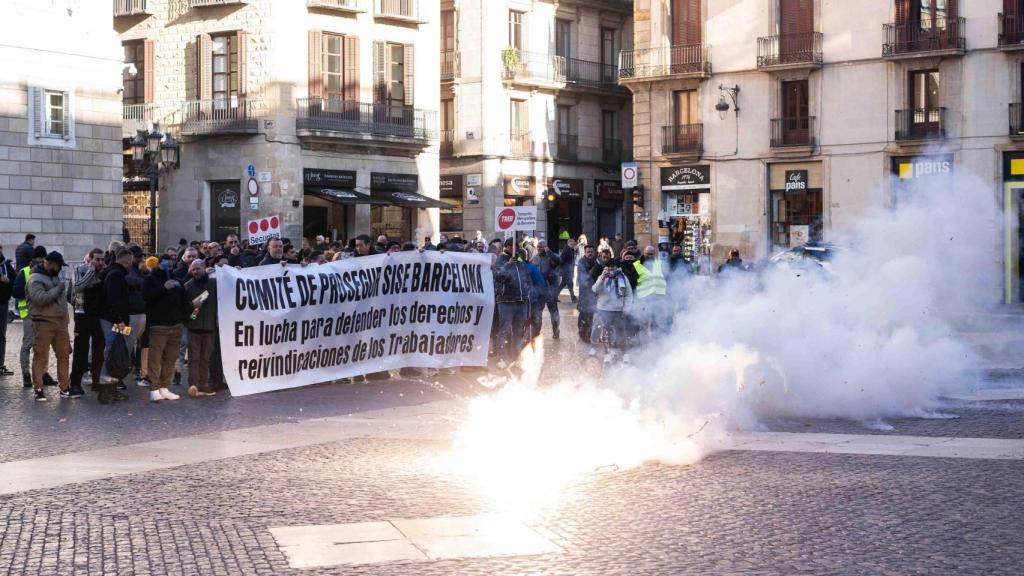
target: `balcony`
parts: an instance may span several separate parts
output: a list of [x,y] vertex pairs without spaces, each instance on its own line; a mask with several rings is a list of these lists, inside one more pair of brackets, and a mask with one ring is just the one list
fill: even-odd
[[114,17],[118,17],[142,15],[152,15],[153,11],[147,7],[147,0],[113,0],[113,13]]
[[965,18],[938,18],[918,22],[889,24],[884,25],[886,41],[883,47],[883,58],[899,59],[941,55],[963,55],[966,51],[966,42],[964,34],[965,26]]
[[571,58],[565,58],[566,89],[604,90],[621,93],[626,91],[618,85],[618,71],[616,65]]
[[503,68],[503,78],[507,81],[546,87],[560,87],[566,83],[566,63],[564,57],[542,53],[527,52],[513,48],[507,48],[502,52]]
[[624,82],[662,78],[708,78],[711,73],[711,64],[709,58],[709,48],[705,45],[696,44],[692,45],[680,45],[668,47],[620,51],[619,68],[619,81]]
[[810,116],[802,116],[798,117],[787,117],[771,119],[771,134],[770,147],[775,149],[790,148],[812,148],[816,145],[815,130],[816,117]]
[[809,68],[816,68],[821,66],[823,61],[822,44],[822,34],[817,32],[807,33],[776,35],[758,38],[758,68],[764,70],[775,70]]
[[998,36],[998,46],[1003,50],[1019,50],[1024,49],[1024,14],[1008,14],[998,13],[998,20],[999,31]]
[[148,130],[151,126],[155,119],[155,104],[134,104],[132,105],[123,105],[122,137],[126,138],[130,138],[135,136],[138,130]]
[[386,104],[371,104],[337,99],[306,98],[297,100],[296,128],[298,136],[307,138],[342,139],[357,141],[376,141],[402,147],[420,148],[428,145],[428,141],[437,138],[437,112],[417,109],[411,107]]
[[620,139],[610,138],[602,138],[601,151],[601,163],[608,165],[617,165],[623,162],[631,160],[632,153],[630,149],[624,145]]
[[662,155],[687,155],[698,156],[703,153],[703,124],[695,124],[662,126]]
[[442,82],[451,81],[461,76],[461,63],[460,52],[456,51],[440,51],[441,79]]
[[556,154],[556,159],[563,160],[575,161],[579,159],[579,154],[578,135],[558,134]]
[[946,109],[942,107],[934,107],[932,108],[904,109],[895,111],[895,141],[904,141],[936,140],[945,138],[946,134],[945,115]]
[[510,130],[510,153],[512,156],[525,157],[529,157],[533,156],[533,144],[532,135],[529,131],[514,130]]
[[359,7],[360,0],[307,0],[307,7],[313,8],[338,11],[348,13],[357,13],[365,11]]
[[406,23],[421,24],[426,22],[420,17],[418,0],[373,0],[374,4],[374,16],[378,19],[383,19]]
[[440,156],[444,158],[451,158],[454,154],[454,130],[450,129],[440,130]]
[[255,112],[257,108],[256,103],[243,97],[227,100],[222,99],[191,101],[183,102],[181,109],[181,115],[180,134],[194,136],[205,135],[256,134],[258,130],[258,121]]
[[242,5],[248,4],[248,0],[189,0],[189,5],[193,8],[214,7],[219,6]]

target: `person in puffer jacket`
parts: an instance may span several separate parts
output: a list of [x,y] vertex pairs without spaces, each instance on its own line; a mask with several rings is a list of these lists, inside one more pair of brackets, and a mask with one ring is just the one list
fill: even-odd
[[34,345],[32,363],[32,381],[37,401],[46,401],[43,391],[43,378],[49,359],[49,353],[51,346],[56,354],[59,387],[61,397],[82,397],[81,390],[70,391],[70,365],[71,343],[68,329],[69,317],[67,298],[67,283],[60,275],[64,262],[63,256],[55,251],[48,254],[41,265],[33,269],[28,279],[27,294],[31,320],[34,324]]
[[[602,341],[602,334],[606,335],[603,341],[607,343],[609,349],[604,361],[609,362],[613,359],[615,350],[623,350],[628,337],[625,324],[625,311],[633,300],[633,292],[631,284],[619,266],[605,265],[604,269],[592,287],[592,291],[597,295],[596,310],[591,341],[595,344]],[[591,354],[597,353],[593,350]]]

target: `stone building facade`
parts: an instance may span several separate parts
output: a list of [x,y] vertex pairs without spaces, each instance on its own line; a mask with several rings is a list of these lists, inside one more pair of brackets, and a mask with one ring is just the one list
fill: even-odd
[[37,234],[37,244],[62,252],[69,261],[79,260],[88,250],[121,237],[121,125],[120,87],[121,51],[115,34],[110,30],[110,3],[95,6],[79,0],[40,2],[31,0],[6,0],[0,8],[0,118],[0,238],[7,256],[13,259],[15,246],[29,233]]
[[536,205],[538,213],[537,237],[550,238],[564,230],[574,237],[581,234],[610,236],[622,228],[624,199],[620,184],[620,162],[630,159],[632,112],[630,92],[617,84],[617,52],[632,43],[632,2],[620,0],[565,0],[557,3],[522,0],[446,0],[441,4],[442,81],[441,104],[441,198],[457,207],[442,211],[441,232],[492,237],[495,232],[495,210],[503,206]]
[[[249,221],[280,215],[283,235],[294,240],[321,235],[345,239],[364,232],[411,240],[438,232],[438,165],[437,108],[439,90],[437,0],[124,0],[113,22],[124,46],[125,60],[134,64],[137,74],[125,77],[125,138],[155,121],[181,141],[181,165],[160,180],[158,236],[161,245],[175,244],[178,239],[222,238],[232,231],[244,232]],[[144,184],[126,170],[125,197],[149,195]]]
[[1018,2],[893,0],[838,2],[823,0],[635,0],[635,49],[621,53],[620,82],[634,93],[634,149],[643,186],[649,191],[634,217],[641,241],[678,240],[720,262],[734,246],[746,260],[763,258],[789,246],[809,240],[828,241],[834,232],[852,228],[867,209],[893,206],[915,182],[939,193],[954,193],[952,175],[967,172],[991,186],[992,194],[1009,209],[1005,229],[993,242],[991,254],[1002,261],[1007,281],[1003,296],[1008,303],[1021,301],[1020,180],[1024,180],[1021,102],[1024,97],[1024,10]]

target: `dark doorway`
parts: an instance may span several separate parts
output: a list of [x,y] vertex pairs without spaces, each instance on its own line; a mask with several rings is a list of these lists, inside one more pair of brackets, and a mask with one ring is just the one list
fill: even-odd
[[783,139],[785,145],[799,145],[809,142],[810,130],[808,84],[807,80],[782,82]]
[[314,238],[319,235],[330,237],[328,208],[320,206],[303,206],[303,237],[308,238]]
[[561,198],[554,201],[547,213],[548,217],[548,233],[547,238],[551,246],[561,247],[565,240],[559,240],[559,236],[563,230],[568,232],[570,238],[577,238],[582,232],[582,202],[578,199],[567,199]]
[[240,212],[240,185],[238,180],[233,181],[210,182],[211,198],[211,227],[212,239],[218,242],[224,241],[229,233],[237,234],[241,231]]

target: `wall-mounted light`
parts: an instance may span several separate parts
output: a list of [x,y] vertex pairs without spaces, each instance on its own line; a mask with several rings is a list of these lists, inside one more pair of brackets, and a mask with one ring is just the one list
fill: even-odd
[[732,102],[732,108],[735,110],[737,117],[740,110],[738,103],[738,96],[740,89],[737,85],[730,87],[719,85],[720,97],[715,107],[719,114],[720,119],[724,120],[730,108],[730,105],[726,98],[727,93]]

